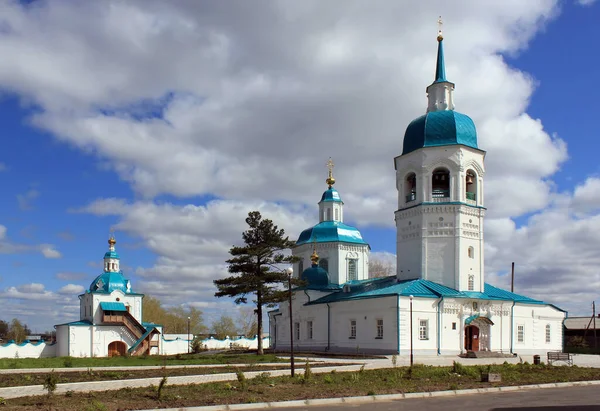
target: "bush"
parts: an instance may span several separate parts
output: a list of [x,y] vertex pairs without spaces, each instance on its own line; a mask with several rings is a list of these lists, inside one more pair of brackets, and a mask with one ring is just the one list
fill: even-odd
[[157,400],[160,400],[162,396],[162,391],[165,386],[167,381],[167,377],[165,376],[163,376],[157,388]]
[[237,379],[240,384],[241,387],[244,391],[247,387],[247,382],[246,378],[244,374],[241,370],[238,370],[236,373]]
[[66,357],[63,362],[64,367],[69,368],[73,367],[73,362],[72,357],[68,356],[70,357]]
[[308,360],[307,360],[305,365],[304,374],[304,379],[305,381],[309,381],[312,377],[312,371]]
[[44,380],[43,386],[46,391],[47,389],[48,395],[52,395],[54,391],[55,391],[57,387],[58,379],[55,374],[53,369],[51,373],[47,374]]

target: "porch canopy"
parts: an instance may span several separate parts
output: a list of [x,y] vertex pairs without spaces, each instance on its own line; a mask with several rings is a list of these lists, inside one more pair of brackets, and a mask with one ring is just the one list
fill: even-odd
[[494,325],[494,324],[491,319],[485,316],[481,316],[480,314],[476,314],[469,317],[465,320],[465,325],[467,325],[471,324],[471,322],[478,319],[484,323],[492,325]]

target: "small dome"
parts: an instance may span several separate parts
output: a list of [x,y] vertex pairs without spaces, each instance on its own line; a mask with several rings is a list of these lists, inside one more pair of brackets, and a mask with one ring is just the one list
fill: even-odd
[[329,286],[329,277],[327,271],[321,267],[315,264],[312,265],[312,266],[304,270],[301,275],[301,279],[307,282],[309,286]]
[[112,291],[119,290],[125,293],[131,293],[129,282],[129,280],[125,279],[122,272],[105,272],[100,275],[90,284],[89,291],[92,292],[98,292],[111,293]]
[[107,251],[104,256],[105,259],[109,258],[112,259],[121,259],[116,251]]
[[328,242],[342,242],[360,244],[367,244],[363,239],[359,230],[353,227],[340,222],[332,221],[325,221],[303,231],[302,231],[296,243],[298,245],[315,242],[319,243]]
[[330,188],[324,192],[321,199],[321,202],[342,202],[342,200],[337,190],[333,188]]
[[403,150],[403,155],[424,147],[455,145],[460,144],[477,149],[477,135],[475,125],[472,119],[466,115],[457,112],[452,110],[444,110],[442,111],[432,111],[412,121],[408,126],[404,135]]

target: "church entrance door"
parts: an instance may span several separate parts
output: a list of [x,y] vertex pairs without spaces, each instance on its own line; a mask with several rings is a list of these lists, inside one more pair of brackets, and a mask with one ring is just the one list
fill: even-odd
[[118,341],[113,341],[115,342],[111,342],[108,346],[108,355],[109,357],[118,356],[123,356],[125,355],[127,350],[127,346],[124,342]]
[[468,351],[479,351],[479,328],[474,325],[470,325],[465,327],[465,349]]

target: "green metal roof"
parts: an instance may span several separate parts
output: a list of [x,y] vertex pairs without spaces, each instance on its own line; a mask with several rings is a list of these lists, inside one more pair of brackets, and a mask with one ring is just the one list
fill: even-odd
[[438,298],[442,297],[451,298],[463,298],[487,300],[499,300],[512,301],[531,304],[547,304],[544,302],[510,292],[490,285],[486,283],[484,286],[484,292],[462,292],[434,282],[422,279],[407,280],[397,281],[396,276],[389,277],[349,282],[345,284],[338,291],[313,301],[307,304],[320,304],[343,301],[390,296],[394,295],[407,297],[411,295],[415,297],[430,298]]
[[125,304],[120,302],[101,302],[100,305],[103,311],[119,311],[126,312],[127,310]]
[[319,243],[330,242],[341,242],[368,245],[363,239],[359,230],[353,227],[340,222],[332,221],[325,221],[303,231],[302,231],[296,243],[298,245],[315,242]]
[[342,203],[342,200],[337,190],[333,188],[330,188],[324,192],[321,199],[321,202],[338,202]]

